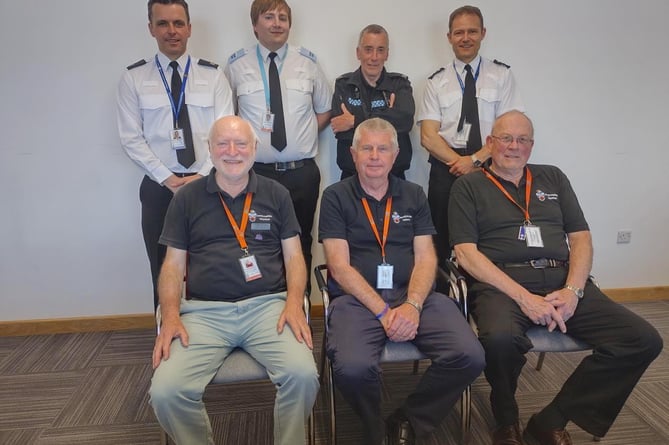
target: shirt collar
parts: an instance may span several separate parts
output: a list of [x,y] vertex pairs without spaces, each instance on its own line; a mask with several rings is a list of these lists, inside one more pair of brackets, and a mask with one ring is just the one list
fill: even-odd
[[[258,43],[258,47],[260,51],[261,56],[264,62],[269,64],[269,53],[273,52],[263,46],[262,44]],[[279,61],[283,61],[286,56],[288,48],[288,44],[286,43],[276,51],[273,51],[277,53],[277,57]]]
[[[399,194],[399,183],[400,179],[393,175],[389,173],[389,179],[388,190],[385,195],[384,200],[389,196],[397,197]],[[377,201],[374,197],[369,196],[363,189],[356,173],[351,179],[354,183],[354,193],[357,199],[367,198]]]
[[[207,183],[206,188],[207,192],[212,194],[216,194],[220,192],[226,199],[232,199],[227,193],[220,189],[220,188],[216,182],[215,174],[217,169],[213,166],[207,178]],[[258,180],[254,170],[251,169],[249,172],[249,181],[247,185],[245,190],[237,196],[243,196],[250,192],[256,194],[258,187]]]
[[[465,67],[467,64],[463,62],[456,58],[454,59],[454,63],[456,71],[463,79],[466,74]],[[481,62],[481,56],[477,55],[475,59],[468,63],[472,69],[472,74],[475,75]]]
[[[170,68],[169,67],[171,60],[161,52],[158,52],[157,54],[159,62],[163,69],[166,73]],[[183,55],[175,60],[179,63],[180,72],[183,73],[189,57],[188,53],[184,53]]]

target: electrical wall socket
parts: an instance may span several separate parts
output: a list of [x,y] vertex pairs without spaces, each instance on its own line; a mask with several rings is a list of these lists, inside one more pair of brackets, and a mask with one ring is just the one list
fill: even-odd
[[617,232],[617,244],[621,244],[630,243],[631,241],[631,237],[632,231],[622,230]]

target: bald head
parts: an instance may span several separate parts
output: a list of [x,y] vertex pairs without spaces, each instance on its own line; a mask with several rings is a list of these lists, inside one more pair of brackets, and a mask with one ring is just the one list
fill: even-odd
[[507,125],[511,121],[523,121],[529,126],[528,135],[533,139],[534,135],[534,131],[533,124],[531,120],[526,114],[517,110],[511,110],[499,116],[495,121],[492,128],[492,134],[497,135],[501,131],[500,129]]

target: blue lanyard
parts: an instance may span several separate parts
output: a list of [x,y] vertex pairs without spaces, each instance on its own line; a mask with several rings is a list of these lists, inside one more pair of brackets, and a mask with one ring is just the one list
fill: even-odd
[[[460,85],[461,86],[462,94],[464,95],[465,86],[457,70],[455,65],[455,61],[453,61],[453,67]],[[475,84],[479,76],[480,69],[482,64],[482,59],[480,59],[480,61],[474,76],[474,77]]]
[[[263,59],[260,52],[259,45],[257,45],[256,50],[257,58],[262,79],[264,87],[264,90],[267,108],[269,111],[270,107],[270,95],[267,77],[267,73],[264,67]],[[282,70],[284,59],[277,68],[280,75]],[[286,49],[287,52],[287,46]]]
[[184,94],[190,66],[191,60],[189,55],[184,71],[179,99],[179,103],[175,105],[171,91],[166,79],[163,69],[156,53],[155,61],[169,98],[172,110],[175,126],[183,104],[184,98]]

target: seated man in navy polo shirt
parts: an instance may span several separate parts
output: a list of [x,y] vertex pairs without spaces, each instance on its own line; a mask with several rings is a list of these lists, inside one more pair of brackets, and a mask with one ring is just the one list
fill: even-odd
[[[212,431],[202,398],[205,387],[212,379],[228,354],[236,347],[242,348],[264,366],[277,389],[274,424],[274,444],[290,445],[305,443],[305,425],[318,391],[318,377],[312,353],[312,339],[302,306],[306,280],[306,268],[299,240],[300,231],[288,191],[275,181],[255,174],[252,169],[256,154],[257,138],[251,126],[240,117],[228,116],[215,122],[209,136],[209,151],[214,166],[209,175],[185,185],[174,197],[168,210],[161,239],[168,249],[159,280],[159,293],[163,324],[153,352],[154,374],[150,391],[151,403],[161,425],[178,445],[213,444]],[[187,275],[187,296],[182,300],[183,275]]]
[[[319,240],[323,242],[329,275],[332,300],[328,323],[327,354],[332,362],[337,386],[362,420],[366,444],[414,444],[416,437],[426,436],[436,429],[466,388],[480,373],[484,365],[482,348],[453,300],[434,291],[437,261],[432,239],[435,232],[425,194],[419,186],[389,174],[399,151],[396,131],[390,123],[378,117],[362,122],[355,130],[351,151],[357,174],[327,188],[323,194],[319,224]],[[411,341],[433,361],[415,390],[385,424],[381,414],[380,367],[378,359],[387,340],[399,342]]]
[[[478,324],[479,337],[486,351],[486,377],[492,388],[490,400],[497,425],[492,438],[493,445],[568,445],[572,443],[565,427],[569,420],[595,436],[604,437],[639,378],[662,349],[662,341],[656,330],[643,319],[607,298],[588,278],[591,270],[593,252],[590,231],[574,192],[566,176],[555,166],[527,164],[534,142],[532,122],[520,111],[511,111],[499,116],[486,142],[493,154],[482,170],[461,177],[453,184],[449,206],[449,231],[458,262],[475,279],[469,290],[471,310]],[[551,403],[530,419],[521,438],[518,406],[514,396],[519,375],[526,361],[525,355],[533,346],[524,333],[531,325],[545,325],[549,330],[558,329],[593,346],[593,353],[583,360]]]

